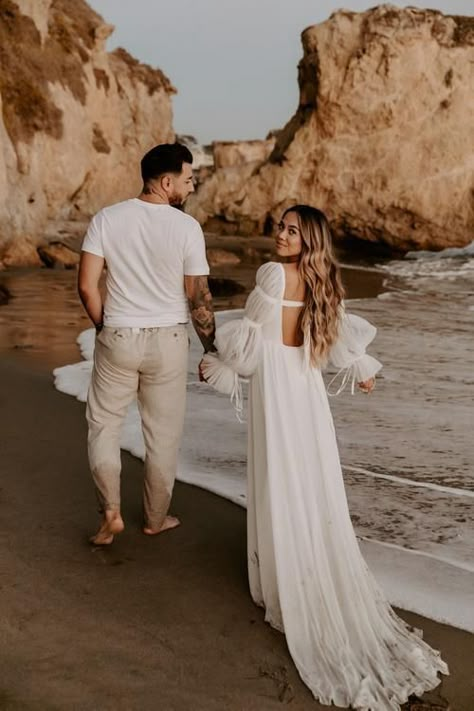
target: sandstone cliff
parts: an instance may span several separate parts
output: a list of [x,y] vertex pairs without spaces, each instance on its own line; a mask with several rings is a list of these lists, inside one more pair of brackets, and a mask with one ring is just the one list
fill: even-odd
[[39,242],[47,220],[61,218],[70,219],[80,214],[89,215],[105,204],[118,201],[135,193],[140,186],[138,161],[145,151],[157,143],[173,140],[171,96],[176,91],[163,73],[137,61],[121,49],[108,54],[104,44],[113,29],[82,0],[0,0],[0,248],[12,243]]
[[214,165],[216,169],[230,167],[255,162],[261,162],[267,159],[274,149],[276,139],[274,137],[263,140],[214,141],[212,145],[214,158]]
[[267,230],[285,207],[298,201],[316,205],[327,213],[338,236],[350,234],[365,240],[381,241],[398,248],[436,248],[465,244],[474,238],[474,18],[452,17],[433,11],[384,5],[363,13],[340,11],[321,24],[306,29],[302,35],[304,55],[299,66],[300,103],[296,113],[278,136],[275,148],[267,161],[222,169],[203,184],[188,206],[202,223],[217,216],[242,233]]

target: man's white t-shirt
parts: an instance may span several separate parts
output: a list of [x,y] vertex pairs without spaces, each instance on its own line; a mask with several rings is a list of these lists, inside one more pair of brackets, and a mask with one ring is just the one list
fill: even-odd
[[94,216],[84,239],[82,250],[103,257],[107,263],[106,296],[104,307],[104,325],[115,327],[149,327],[167,326],[188,322],[188,308],[184,285],[184,275],[209,275],[203,232],[198,222],[192,217],[169,205],[155,204],[134,198],[103,209]]

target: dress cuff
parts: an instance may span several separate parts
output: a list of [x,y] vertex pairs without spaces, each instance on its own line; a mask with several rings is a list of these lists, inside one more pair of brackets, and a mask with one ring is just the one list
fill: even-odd
[[238,374],[222,361],[219,359],[218,354],[212,353],[206,353],[203,358],[201,365],[202,372],[207,383],[209,384],[220,393],[230,396],[231,401],[234,406],[239,421],[242,421],[243,401],[242,382]]

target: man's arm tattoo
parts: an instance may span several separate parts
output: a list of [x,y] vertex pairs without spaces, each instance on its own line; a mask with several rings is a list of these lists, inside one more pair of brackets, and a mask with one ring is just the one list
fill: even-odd
[[208,284],[208,280],[206,276],[200,276],[195,278],[193,293],[188,300],[193,326],[204,348],[204,352],[213,351],[217,351],[214,345],[215,333],[215,321],[211,295]]

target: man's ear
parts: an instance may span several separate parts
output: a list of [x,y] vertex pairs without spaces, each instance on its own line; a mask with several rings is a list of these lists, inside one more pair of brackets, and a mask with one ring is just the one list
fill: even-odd
[[169,175],[163,175],[160,179],[160,183],[163,190],[167,192],[169,192],[172,187],[172,183],[171,176]]

